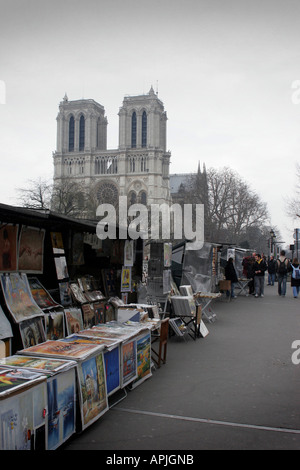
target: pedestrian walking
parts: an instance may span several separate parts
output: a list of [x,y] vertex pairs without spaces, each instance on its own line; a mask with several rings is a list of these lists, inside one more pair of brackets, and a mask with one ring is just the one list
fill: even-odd
[[286,287],[288,270],[290,269],[290,265],[289,261],[285,256],[285,250],[281,250],[279,259],[276,262],[276,269],[278,284],[278,295],[281,296],[285,297],[286,293]]
[[233,258],[231,257],[230,257],[227,262],[226,266],[225,267],[225,276],[226,280],[230,280],[231,282],[231,292],[227,291],[227,294],[228,298],[230,294],[231,298],[236,298],[234,291],[236,283],[238,282],[238,280],[237,276],[233,262]]
[[267,266],[265,262],[262,258],[260,254],[256,254],[255,257],[255,261],[253,267],[254,275],[254,279],[255,297],[259,297],[259,295],[264,298],[264,283],[265,271],[267,270]]
[[274,286],[276,274],[276,260],[275,260],[273,255],[271,255],[269,260],[268,263],[268,285],[270,286]]
[[299,265],[298,258],[294,258],[292,263],[291,264],[292,275],[291,276],[291,288],[292,286],[293,294],[294,298],[298,298],[299,293],[300,289],[300,269]]

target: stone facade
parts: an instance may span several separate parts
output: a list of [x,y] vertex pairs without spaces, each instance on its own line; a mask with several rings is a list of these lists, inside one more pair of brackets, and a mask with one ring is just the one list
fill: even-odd
[[167,117],[163,104],[151,86],[148,94],[136,96],[126,96],[119,110],[119,147],[114,150],[107,149],[107,120],[104,107],[100,104],[91,99],[85,99],[69,101],[66,95],[60,104],[57,119],[57,148],[53,154],[54,168],[54,186],[63,185],[67,182],[77,186],[86,193],[94,194],[98,204],[107,203],[115,204],[119,196],[127,196],[129,204],[140,202],[147,205],[154,204],[171,203],[169,179],[170,152],[166,150]]

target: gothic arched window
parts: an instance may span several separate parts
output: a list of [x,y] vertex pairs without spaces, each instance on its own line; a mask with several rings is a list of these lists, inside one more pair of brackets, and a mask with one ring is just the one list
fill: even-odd
[[147,205],[147,195],[145,191],[142,191],[140,195],[140,200],[141,204]]
[[137,127],[137,123],[136,112],[133,112],[131,121],[131,146],[132,148],[136,148],[136,143]]
[[81,115],[79,125],[79,151],[83,151],[84,150],[85,142],[85,119],[83,115]]
[[74,118],[75,117],[71,116],[69,122],[69,152],[75,151],[74,150],[74,135],[75,127]]
[[144,149],[147,145],[147,115],[145,110],[142,115],[142,146]]

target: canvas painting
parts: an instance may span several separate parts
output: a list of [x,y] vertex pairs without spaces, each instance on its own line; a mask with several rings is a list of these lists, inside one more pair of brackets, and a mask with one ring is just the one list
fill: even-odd
[[60,305],[56,303],[49,293],[43,286],[39,280],[38,278],[33,278],[29,277],[28,280],[32,295],[34,299],[38,306],[42,309],[51,309],[59,307]]
[[78,365],[78,374],[81,406],[82,428],[84,429],[95,421],[108,410],[108,405],[106,388],[105,367],[103,359],[103,353],[101,353],[84,361]]
[[102,271],[103,283],[105,291],[105,293],[107,297],[111,297],[116,295],[116,274],[115,270],[111,269],[103,269]]
[[58,232],[50,232],[52,244],[54,254],[64,254],[64,246],[62,237],[62,233]]
[[45,326],[46,336],[47,340],[57,340],[65,337],[64,316],[64,312],[62,311],[57,312],[46,313],[45,316]]
[[47,407],[46,379],[43,377],[43,382],[38,384],[34,384],[30,389],[8,397],[0,401],[0,450],[46,450],[46,429],[45,431],[46,419],[42,411]]
[[76,362],[67,360],[52,358],[39,357],[20,355],[17,354],[12,356],[0,359],[0,366],[3,367],[24,368],[49,375],[51,375],[76,365]]
[[73,282],[69,284],[71,285],[70,286],[71,292],[76,302],[80,304],[83,304],[87,302],[87,299],[77,283]]
[[125,343],[121,345],[121,358],[122,378],[121,376],[122,382],[122,386],[125,386],[137,377],[137,371],[136,348],[136,341],[132,340]]
[[59,282],[59,288],[60,298],[61,304],[65,307],[71,306],[72,305],[72,301],[70,285],[69,282],[65,281],[67,282]]
[[89,303],[86,304],[81,306],[82,311],[83,315],[83,321],[84,329],[90,328],[94,326],[95,324],[95,314],[94,309],[92,304],[87,304]]
[[95,316],[95,325],[105,323],[106,320],[105,315],[105,306],[104,302],[97,302],[93,304]]
[[121,292],[130,292],[131,290],[131,268],[129,267],[124,267],[122,268],[121,283]]
[[33,318],[19,323],[20,335],[21,335],[23,347],[26,348],[42,343],[46,341],[45,332],[41,316],[37,318]]
[[56,269],[57,279],[60,280],[66,279],[69,277],[66,259],[65,256],[58,256],[60,257],[55,257],[54,260]]
[[80,343],[95,344],[104,346],[104,347],[109,349],[120,343],[120,340],[114,339],[104,338],[97,336],[89,335],[90,329],[82,331],[80,333],[71,335],[63,339],[63,341],[79,342]]
[[142,335],[136,340],[137,346],[137,376],[136,380],[132,384],[132,389],[143,382],[143,381],[152,376],[151,367],[151,333],[149,332],[144,335]]
[[1,306],[0,307],[0,340],[13,337],[13,334],[11,325],[8,319],[4,313]]
[[75,432],[76,400],[76,383],[75,370],[74,368],[54,376],[52,378],[48,378],[47,383],[48,413],[48,450],[54,450],[67,440]]
[[27,277],[25,273],[20,274],[18,273],[11,273],[9,274],[2,274],[0,279],[5,301],[8,309],[12,315],[14,320],[17,323],[38,316],[44,316],[43,312],[34,300],[28,283]]
[[124,246],[124,266],[133,266],[134,256],[134,241],[132,240],[126,240]]
[[17,245],[18,225],[6,224],[0,224],[0,272],[10,272],[17,271]]
[[43,273],[43,264],[44,244],[45,230],[32,227],[28,227],[22,226],[20,237],[19,245],[18,262],[18,270],[22,272],[33,273]]
[[98,345],[85,344],[73,343],[67,343],[59,340],[55,341],[50,340],[38,345],[31,347],[19,352],[26,355],[34,355],[51,357],[54,356],[61,358],[67,358],[77,360],[81,360],[85,359],[89,355],[95,353],[100,349]]
[[120,388],[120,356],[119,345],[110,351],[106,351],[104,354],[106,377],[107,395],[109,396]]
[[70,335],[76,333],[77,333],[82,330],[83,330],[83,322],[82,313],[80,308],[70,308],[68,309],[64,309],[66,321],[67,334]]

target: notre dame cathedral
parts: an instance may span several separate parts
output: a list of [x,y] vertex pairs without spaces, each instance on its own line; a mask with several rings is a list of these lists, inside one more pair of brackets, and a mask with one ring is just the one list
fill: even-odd
[[78,194],[93,194],[98,205],[104,203],[117,204],[119,196],[127,196],[129,205],[135,203],[141,203],[146,205],[167,203],[171,204],[170,181],[169,169],[171,156],[166,146],[167,116],[162,102],[151,87],[148,94],[136,96],[126,96],[119,110],[119,147],[114,150],[107,149],[107,120],[104,107],[92,99],[84,99],[69,101],[66,95],[60,104],[57,119],[57,148],[53,154],[54,164],[54,187],[68,183],[72,183]]

